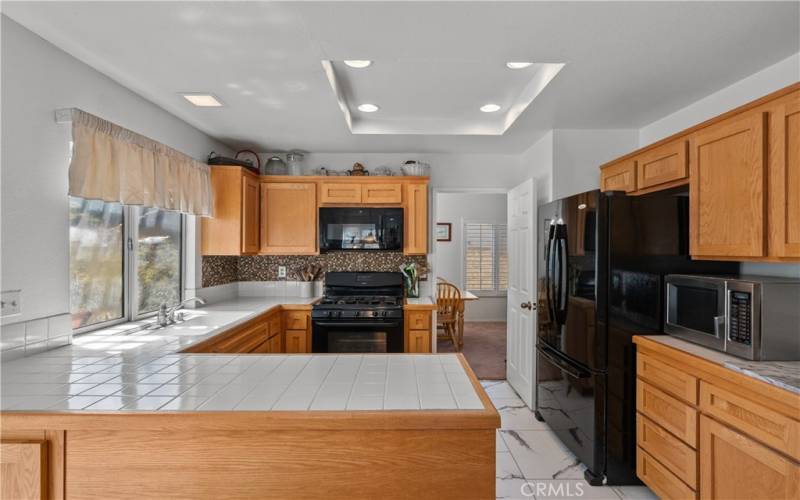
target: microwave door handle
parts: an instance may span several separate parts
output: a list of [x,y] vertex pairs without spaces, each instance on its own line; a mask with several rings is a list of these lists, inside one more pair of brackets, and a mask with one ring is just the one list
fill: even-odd
[[715,337],[719,339],[725,339],[725,330],[726,316],[722,315],[723,316],[714,316],[714,329]]

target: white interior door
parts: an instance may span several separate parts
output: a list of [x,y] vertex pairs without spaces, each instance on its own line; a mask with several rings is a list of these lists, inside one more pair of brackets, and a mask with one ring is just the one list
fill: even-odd
[[536,193],[533,179],[529,179],[511,190],[508,195],[508,263],[507,320],[507,380],[528,406],[533,408],[535,375],[536,289],[535,285],[536,253]]

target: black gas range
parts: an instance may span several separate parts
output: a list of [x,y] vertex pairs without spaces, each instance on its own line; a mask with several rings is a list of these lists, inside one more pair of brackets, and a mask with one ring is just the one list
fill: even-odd
[[325,275],[324,297],[312,309],[312,351],[316,353],[369,353],[403,352],[403,280],[401,272],[330,272]]

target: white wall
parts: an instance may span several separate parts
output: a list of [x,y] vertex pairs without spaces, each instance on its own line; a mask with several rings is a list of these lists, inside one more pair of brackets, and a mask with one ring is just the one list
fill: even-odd
[[[452,226],[452,242],[434,242],[436,274],[464,289],[464,251],[463,222],[480,222],[505,224],[507,220],[507,195],[503,193],[438,193],[436,204],[436,222],[450,222]],[[506,321],[506,297],[482,297],[477,301],[469,302],[465,309],[465,321]]]
[[539,205],[552,201],[553,174],[554,162],[553,139],[554,135],[552,129],[520,155],[520,173],[516,185],[529,178],[534,178],[537,194],[537,202]]
[[199,159],[204,159],[211,150],[228,153],[228,148],[52,45],[5,16],[2,16],[2,144],[2,201],[1,238],[2,262],[1,285],[3,290],[22,289],[22,314],[2,321],[7,324],[69,312],[68,169],[70,127],[54,123],[54,110],[58,108],[77,107],[159,141]]
[[794,83],[800,81],[800,51],[798,53],[741,80],[702,99],[686,106],[641,128],[639,132],[639,146],[645,146],[718,115]]
[[[515,185],[519,174],[520,156],[508,154],[430,154],[408,153],[309,153],[304,158],[305,171],[310,171],[321,166],[340,171],[350,170],[355,162],[362,163],[366,169],[372,171],[381,166],[389,166],[399,174],[401,164],[407,160],[416,160],[429,163],[431,167],[430,187],[478,187],[507,188]],[[266,153],[261,155],[262,164],[270,154]],[[286,155],[279,154],[283,159]]]
[[[682,108],[640,129],[639,134],[640,146],[644,146],[749,102],[794,83],[800,81],[800,52],[784,60]],[[793,277],[800,277],[800,264],[754,263],[742,262],[741,273]]]

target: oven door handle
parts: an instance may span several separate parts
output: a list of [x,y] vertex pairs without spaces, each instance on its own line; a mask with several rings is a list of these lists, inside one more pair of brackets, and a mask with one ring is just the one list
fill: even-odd
[[313,321],[313,325],[324,327],[341,327],[345,328],[360,327],[395,328],[402,325],[398,322],[335,322],[317,321]]

